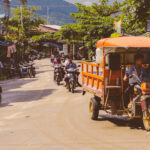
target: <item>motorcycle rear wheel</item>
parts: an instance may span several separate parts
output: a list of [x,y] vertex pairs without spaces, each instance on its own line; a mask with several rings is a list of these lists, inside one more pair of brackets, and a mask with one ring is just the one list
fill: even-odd
[[143,114],[143,124],[145,128],[146,131],[150,131],[150,114],[146,111],[144,111]]

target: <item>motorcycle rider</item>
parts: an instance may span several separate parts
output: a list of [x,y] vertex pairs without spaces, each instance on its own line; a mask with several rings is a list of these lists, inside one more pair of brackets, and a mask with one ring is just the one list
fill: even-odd
[[[62,65],[61,59],[60,56],[57,56],[54,60],[53,65],[54,63],[54,69],[55,67],[55,65]],[[61,67],[62,72],[61,70],[62,74],[62,78],[63,78],[65,73],[64,74],[64,70],[62,66]],[[54,79],[55,81],[56,74],[55,73],[55,69],[54,70]]]
[[54,62],[53,60],[54,65],[59,64],[61,64],[61,60],[60,56],[57,56],[54,60]]
[[69,62],[69,57],[67,56],[66,56],[64,64],[65,68],[68,64]]
[[[68,63],[65,67],[66,70],[72,68],[73,69],[77,69],[77,67],[76,63],[73,62],[72,57],[69,57],[68,62]],[[81,87],[81,85],[78,80],[78,77],[80,73],[79,72],[75,72],[77,73],[77,81],[76,81],[78,86]],[[67,86],[68,79],[66,75],[65,80]]]
[[129,85],[125,92],[128,96],[129,94],[130,99],[130,103],[128,104],[128,108],[131,108],[132,106],[133,96],[134,92],[134,88],[137,82],[138,83],[137,79],[138,80],[135,76],[137,76],[141,82],[142,80],[143,82],[144,77],[148,76],[147,75],[147,72],[146,71],[142,66],[144,58],[144,56],[140,54],[136,54],[138,55],[135,55],[134,60],[135,64],[130,68],[128,70],[127,69],[124,77],[124,81],[127,82],[128,82]]

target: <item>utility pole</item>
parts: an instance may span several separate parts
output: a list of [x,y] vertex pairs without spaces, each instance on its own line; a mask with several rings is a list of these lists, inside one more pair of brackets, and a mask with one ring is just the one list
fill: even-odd
[[23,15],[22,6],[20,6],[21,16],[21,24],[23,28]]
[[[23,29],[23,10],[22,6],[20,6],[21,18],[21,25]],[[23,51],[21,52],[22,56],[23,59],[25,52],[25,48],[23,44]],[[19,32],[19,37],[20,35],[21,34],[22,34],[20,30]],[[19,40],[20,40],[20,39],[19,38]]]
[[47,6],[47,24],[50,24],[49,13],[49,6]]
[[75,58],[75,43],[73,41],[73,61]]

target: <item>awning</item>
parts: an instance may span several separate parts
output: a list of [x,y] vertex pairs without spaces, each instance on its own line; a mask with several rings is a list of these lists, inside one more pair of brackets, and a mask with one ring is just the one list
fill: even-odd
[[51,46],[61,48],[63,47],[59,45],[54,43],[48,42],[44,42],[41,44]]
[[7,47],[7,57],[10,58],[11,56],[11,54],[16,53],[16,45],[14,44],[10,44],[0,41],[0,46]]
[[5,46],[6,47],[10,46],[10,44],[0,41],[0,46]]

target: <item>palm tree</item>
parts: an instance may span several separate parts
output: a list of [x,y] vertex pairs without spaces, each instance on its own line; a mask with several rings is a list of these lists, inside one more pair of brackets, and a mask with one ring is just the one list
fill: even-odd
[[6,16],[9,16],[10,14],[10,0],[3,0],[3,1],[5,8],[5,12]]
[[[10,16],[10,0],[3,0],[4,5],[6,9],[6,11],[5,12],[7,16]],[[27,0],[17,0],[23,5],[25,5],[27,2]]]
[[19,0],[22,5],[26,5],[27,1],[28,0]]

